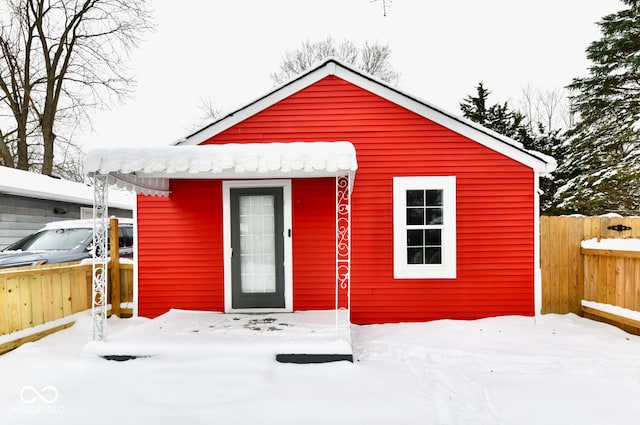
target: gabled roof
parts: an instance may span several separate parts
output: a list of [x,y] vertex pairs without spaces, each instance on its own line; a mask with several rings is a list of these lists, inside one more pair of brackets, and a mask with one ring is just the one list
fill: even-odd
[[538,152],[525,149],[522,144],[471,121],[447,112],[433,105],[390,86],[331,57],[304,74],[205,127],[174,143],[176,145],[198,145],[216,135],[328,76],[335,76],[370,92],[454,131],[519,162],[543,174],[552,172],[556,167],[556,162],[553,158]]

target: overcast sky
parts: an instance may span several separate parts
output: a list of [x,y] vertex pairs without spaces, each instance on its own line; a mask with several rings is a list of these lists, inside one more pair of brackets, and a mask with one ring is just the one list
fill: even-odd
[[391,63],[401,75],[399,89],[459,115],[458,103],[467,95],[473,93],[479,80],[492,92],[490,99],[494,102],[518,99],[523,88],[529,86],[543,90],[561,89],[573,78],[586,75],[588,63],[584,49],[601,35],[595,22],[605,15],[623,9],[620,0],[393,0],[385,18],[381,1],[374,3],[366,0],[154,0],[156,27],[133,56],[130,64],[139,83],[126,105],[114,105],[111,111],[95,113],[93,132],[88,128],[74,137],[86,148],[126,145],[167,145],[186,135],[200,114],[198,107],[199,98],[210,97],[220,109],[229,112],[270,91],[274,87],[269,75],[277,70],[285,52],[295,49],[306,39],[317,40],[330,36],[339,41],[347,39],[359,44],[367,41],[388,44],[392,50]]

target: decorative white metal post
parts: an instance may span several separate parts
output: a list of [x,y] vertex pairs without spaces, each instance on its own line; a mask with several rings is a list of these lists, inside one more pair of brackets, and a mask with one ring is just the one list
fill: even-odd
[[351,235],[351,193],[352,179],[350,174],[348,175],[336,177],[336,276],[335,303],[336,311],[341,308],[345,308],[350,311],[350,279]]
[[94,192],[93,221],[93,255],[92,278],[92,311],[93,333],[93,341],[104,341],[106,334],[106,327],[107,311],[106,307],[107,293],[107,284],[108,268],[107,259],[108,253],[107,249],[108,231],[108,189],[107,176],[98,174],[93,176]]

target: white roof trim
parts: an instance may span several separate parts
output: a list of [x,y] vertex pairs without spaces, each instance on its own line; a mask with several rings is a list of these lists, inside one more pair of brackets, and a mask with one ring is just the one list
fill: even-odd
[[104,148],[94,150],[88,153],[85,162],[85,170],[90,175],[98,174],[107,175],[110,183],[133,189],[137,192],[150,195],[168,195],[168,178],[174,178],[279,178],[340,176],[352,173],[357,170],[356,150],[350,142],[339,142],[309,142],[233,144],[131,148]]
[[330,75],[334,75],[456,132],[521,163],[528,166],[543,175],[556,169],[556,160],[541,153],[524,149],[522,144],[471,121],[447,112],[435,106],[389,86],[373,77],[362,73],[334,59],[328,59],[310,71],[221,119],[183,139],[177,141],[175,145],[197,145],[303,89]]

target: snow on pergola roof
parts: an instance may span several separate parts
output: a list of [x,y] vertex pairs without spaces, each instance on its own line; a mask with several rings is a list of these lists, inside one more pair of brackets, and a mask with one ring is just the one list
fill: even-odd
[[88,153],[85,163],[85,170],[90,175],[108,175],[109,183],[130,188],[139,193],[151,195],[168,195],[168,178],[268,178],[325,177],[346,175],[357,171],[357,162],[355,148],[350,142],[311,142],[261,143],[125,148],[103,148],[94,150]]

